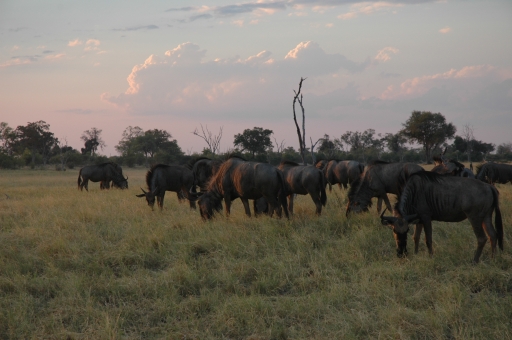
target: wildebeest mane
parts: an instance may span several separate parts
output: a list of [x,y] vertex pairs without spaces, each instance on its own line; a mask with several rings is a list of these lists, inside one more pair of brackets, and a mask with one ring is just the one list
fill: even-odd
[[[415,178],[419,177],[422,184],[439,183],[446,179],[446,177],[437,173],[432,172],[428,171],[421,171],[408,175],[403,170],[399,178],[400,193],[397,196],[397,203],[395,207],[401,215],[412,213],[410,211],[404,212],[404,205],[403,201],[407,201],[408,197],[411,199],[407,202],[407,206],[413,206],[414,204],[413,200],[417,190],[420,189],[413,185],[406,185]],[[424,185],[420,186],[424,188]],[[402,202],[402,197],[404,199]]]
[[146,183],[149,190],[151,190],[151,181],[154,173],[157,168],[168,168],[169,166],[170,165],[162,164],[154,164],[146,174]]
[[356,194],[357,193],[362,196],[368,199],[368,207],[372,207],[372,202],[371,198],[373,197],[373,192],[369,186],[367,185],[363,186],[363,177],[361,176],[355,180],[351,183],[347,196],[350,202]]
[[190,160],[189,161],[186,165],[183,165],[190,170],[192,170],[195,163],[202,160],[211,160],[210,158],[203,156],[198,156],[200,157],[195,157]]

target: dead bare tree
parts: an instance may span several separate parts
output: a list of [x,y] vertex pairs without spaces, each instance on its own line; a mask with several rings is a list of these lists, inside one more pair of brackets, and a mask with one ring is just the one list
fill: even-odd
[[[299,151],[303,164],[305,164],[306,143],[305,142],[305,110],[303,104],[303,96],[301,92],[303,81],[308,78],[301,78],[299,84],[298,92],[294,90],[295,95],[293,101],[293,111],[294,121],[296,126],[299,143]],[[297,101],[301,107],[302,113],[302,133],[298,124],[296,114],[295,106]]]
[[279,144],[276,138],[274,137],[273,137],[275,142],[276,148],[276,153],[281,154],[283,151],[285,147],[285,144],[283,139]]
[[318,139],[315,143],[312,142],[312,138],[310,137],[311,146],[311,150],[312,162],[313,165],[316,164],[316,158],[314,154],[314,149],[318,143],[318,142],[322,140],[322,138]]
[[473,126],[468,123],[463,126],[462,135],[466,143],[466,153],[467,151],[468,162],[472,165],[471,157],[471,153],[473,150],[474,130]]
[[205,140],[211,153],[215,156],[219,150],[220,146],[220,142],[222,137],[223,127],[221,126],[219,130],[219,134],[217,135],[213,135],[213,133],[207,128],[207,124],[204,128],[201,123],[202,134],[199,133],[197,127],[192,133],[197,136]]

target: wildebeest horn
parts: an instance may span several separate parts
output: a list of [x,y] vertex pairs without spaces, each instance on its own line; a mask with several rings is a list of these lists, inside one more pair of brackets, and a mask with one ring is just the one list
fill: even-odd
[[388,209],[387,208],[382,212],[381,217],[381,224],[384,225],[389,226],[389,225],[394,223],[397,219],[396,217],[392,216],[383,216],[384,212]]
[[387,208],[388,207],[386,207],[381,214],[380,217],[382,219],[385,212],[386,212]]
[[408,215],[404,216],[404,219],[409,223],[414,220],[418,218],[418,214],[414,214],[412,215]]

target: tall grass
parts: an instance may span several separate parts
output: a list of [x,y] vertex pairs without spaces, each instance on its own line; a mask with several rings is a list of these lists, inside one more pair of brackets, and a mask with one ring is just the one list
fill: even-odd
[[289,220],[265,217],[246,218],[240,200],[234,202],[230,219],[220,215],[210,222],[202,222],[198,212],[178,202],[174,193],[167,193],[163,211],[151,211],[143,199],[135,197],[144,185],[145,170],[128,170],[130,189],[99,191],[99,183],[90,183],[88,193],[76,190],[77,171],[0,171],[0,323],[0,339],[141,339],[154,338],[177,339],[344,339],[376,338],[423,339],[512,339],[512,263],[509,227],[512,223],[512,185],[499,186],[505,234],[505,251],[491,258],[488,244],[478,265],[470,263],[477,243],[469,222],[434,224],[434,256],[429,258],[425,244],[420,245],[420,253],[401,260],[396,257],[394,241],[390,230],[382,226],[375,212],[345,219],[345,192],[335,188],[328,195],[328,204],[319,218],[314,215],[314,205],[308,196],[298,197],[293,218]]

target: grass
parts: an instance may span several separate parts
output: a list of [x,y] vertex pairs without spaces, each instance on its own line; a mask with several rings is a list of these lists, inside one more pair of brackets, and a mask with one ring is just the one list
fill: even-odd
[[434,224],[434,257],[428,257],[425,244],[421,244],[419,254],[402,259],[396,258],[394,241],[390,230],[382,226],[375,211],[346,220],[344,212],[346,195],[336,187],[328,196],[328,204],[319,218],[314,215],[314,206],[309,197],[299,196],[295,205],[295,216],[290,220],[264,217],[246,218],[240,200],[234,202],[230,219],[220,215],[211,222],[203,222],[197,211],[190,210],[187,203],[179,204],[174,193],[167,193],[163,211],[151,211],[143,199],[135,197],[144,185],[145,169],[128,169],[130,189],[99,191],[99,183],[91,183],[89,193],[76,190],[77,171],[0,171],[0,280],[0,338],[5,339],[384,339],[512,339],[512,260],[509,227],[512,223],[512,185],[499,185],[505,236],[505,251],[492,258],[487,244],[478,266],[470,263],[477,243],[469,222]]

